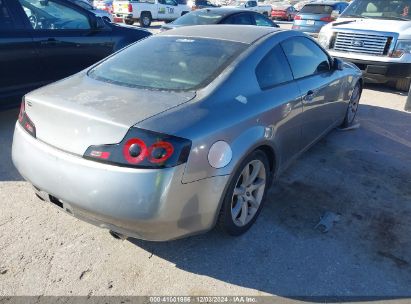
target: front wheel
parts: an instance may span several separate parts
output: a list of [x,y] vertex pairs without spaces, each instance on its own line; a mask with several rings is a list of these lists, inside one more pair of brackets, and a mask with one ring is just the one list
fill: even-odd
[[356,116],[358,109],[360,99],[361,95],[361,87],[359,83],[357,83],[354,88],[348,106],[344,120],[341,126],[343,128],[349,127],[353,122]]
[[134,20],[124,20],[124,23],[128,25],[133,25],[134,24]]
[[250,228],[257,218],[261,210],[266,194],[269,185],[270,169],[266,154],[258,150],[252,153],[243,161],[234,175],[225,195],[219,216],[218,225],[223,231],[233,236],[238,236],[244,233]]
[[143,27],[149,27],[151,25],[152,19],[151,14],[146,12],[144,12],[141,14],[140,21],[140,25]]

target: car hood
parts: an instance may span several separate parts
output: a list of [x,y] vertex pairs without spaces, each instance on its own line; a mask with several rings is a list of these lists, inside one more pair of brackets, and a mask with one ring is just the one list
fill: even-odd
[[338,18],[338,20],[328,25],[333,29],[344,30],[342,29],[358,30],[375,31],[388,32],[401,33],[401,39],[411,39],[411,21],[396,21],[392,20],[372,19],[345,18]]
[[83,155],[87,148],[91,145],[107,144],[120,142],[130,127],[148,118],[184,103],[195,97],[195,92],[180,92],[158,91],[125,87],[95,80],[87,76],[84,71],[76,75],[34,91],[26,95],[26,111],[36,128],[36,134],[38,139],[62,150],[79,155]]

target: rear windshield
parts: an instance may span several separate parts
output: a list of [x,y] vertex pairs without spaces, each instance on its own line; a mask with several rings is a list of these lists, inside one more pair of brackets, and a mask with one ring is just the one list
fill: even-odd
[[184,15],[174,21],[173,24],[180,25],[197,25],[216,24],[222,19],[223,15],[217,13],[211,12],[208,11],[210,10],[199,10]]
[[305,5],[301,10],[300,13],[313,14],[331,14],[334,9],[332,5],[327,5],[317,4],[315,5],[311,4],[307,4],[309,5]]
[[141,41],[125,49],[114,56],[109,58],[88,72],[88,76],[101,81],[132,87],[137,87],[161,90],[194,90],[205,86],[211,82],[224,68],[228,66],[239,53],[246,49],[247,45],[242,43],[220,40],[205,39],[182,37],[170,37],[154,36]]

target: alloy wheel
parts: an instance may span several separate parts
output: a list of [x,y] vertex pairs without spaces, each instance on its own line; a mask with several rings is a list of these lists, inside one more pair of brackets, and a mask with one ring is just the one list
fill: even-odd
[[264,164],[259,160],[253,160],[245,166],[238,179],[233,193],[231,205],[231,214],[234,224],[239,227],[242,227],[248,224],[253,218],[257,212],[262,201],[266,184],[266,173]]
[[358,110],[360,95],[360,88],[357,84],[354,89],[348,106],[347,118],[348,124],[351,124],[353,121],[356,115],[357,110]]

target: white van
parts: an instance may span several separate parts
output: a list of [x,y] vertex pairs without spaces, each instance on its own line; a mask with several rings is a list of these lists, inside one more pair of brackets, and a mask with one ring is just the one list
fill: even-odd
[[407,91],[410,85],[411,73],[411,0],[354,0],[335,21],[323,27],[318,37],[319,43],[333,56],[354,63],[363,71],[365,80],[372,82],[385,83],[390,83],[398,89]]

